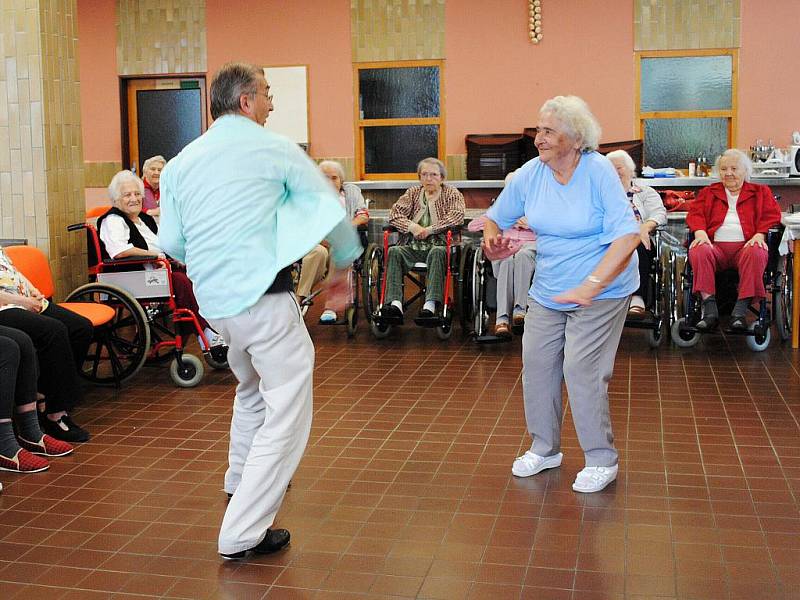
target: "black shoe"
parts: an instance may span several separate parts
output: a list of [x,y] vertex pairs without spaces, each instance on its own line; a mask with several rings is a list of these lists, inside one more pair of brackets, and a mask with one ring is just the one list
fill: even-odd
[[434,312],[428,309],[423,308],[419,313],[419,318],[425,319],[429,319],[435,317]]
[[748,326],[746,320],[744,316],[734,316],[730,322],[730,328],[733,330],[738,330],[742,331],[747,330]]
[[258,545],[251,549],[229,554],[220,554],[223,559],[228,560],[239,560],[245,557],[247,553],[251,551],[258,554],[269,554],[280,550],[286,546],[290,540],[290,532],[285,529],[268,529],[265,537]]
[[53,421],[45,416],[40,422],[43,432],[57,439],[64,441],[73,443],[75,442],[80,443],[87,442],[90,438],[89,432],[79,426],[73,421],[69,415],[63,415],[59,420]]
[[403,313],[401,309],[392,304],[385,304],[380,310],[380,318],[384,323],[393,325],[397,324],[399,325],[403,324]]

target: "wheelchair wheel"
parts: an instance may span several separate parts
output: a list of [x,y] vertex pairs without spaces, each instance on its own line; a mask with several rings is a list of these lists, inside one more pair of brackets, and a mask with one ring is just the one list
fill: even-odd
[[379,324],[375,321],[373,319],[370,323],[370,329],[373,335],[377,339],[383,339],[389,336],[391,332],[392,326],[385,324]]
[[772,294],[772,317],[776,325],[776,329],[781,340],[785,342],[790,339],[791,335],[792,285],[793,267],[791,255],[787,255],[784,260],[784,266],[783,273],[777,275],[778,279]]
[[465,335],[472,333],[472,319],[474,308],[472,292],[473,286],[472,280],[473,276],[473,261],[475,250],[473,246],[467,246],[460,256],[458,286],[458,291],[459,299],[461,304],[459,314],[459,318],[462,331]]
[[654,349],[660,347],[663,340],[663,322],[660,327],[656,329],[649,329],[647,332],[647,339],[649,347]]
[[80,373],[82,377],[97,384],[108,385],[119,385],[134,376],[142,366],[147,358],[150,347],[150,330],[147,317],[140,304],[126,291],[116,286],[100,283],[90,283],[77,288],[67,296],[66,302],[76,302],[99,303],[112,307],[115,311],[115,316],[110,322],[96,328]]
[[211,348],[209,352],[204,352],[204,357],[207,364],[214,369],[219,370],[224,370],[229,369],[229,365],[227,361],[227,346],[216,346]]
[[684,348],[689,348],[694,346],[699,342],[701,335],[700,333],[683,329],[682,326],[686,319],[682,317],[673,322],[671,329],[671,340],[678,346]]
[[367,322],[371,323],[380,301],[380,287],[382,282],[383,264],[383,249],[372,242],[367,248],[364,255],[365,257],[362,267],[361,283],[362,285],[362,298],[365,317]]
[[356,302],[355,304],[346,308],[345,315],[347,335],[350,338],[354,337],[356,333],[357,328],[358,314],[358,307]]
[[758,322],[754,322],[749,327],[750,332],[751,330],[755,334],[751,336],[747,336],[746,341],[748,347],[755,352],[760,352],[767,349],[771,340],[771,332],[769,327],[765,327]]
[[487,308],[487,282],[489,263],[485,258],[481,248],[478,248],[473,256],[472,267],[472,286],[473,308],[472,327],[473,325],[475,335],[479,337],[487,334],[488,328],[489,312]]
[[452,335],[452,323],[445,323],[435,328],[437,336],[440,340],[448,340]]
[[191,354],[182,354],[180,359],[176,356],[173,360],[170,366],[170,375],[174,383],[180,387],[194,387],[202,380],[204,373],[204,368],[202,363],[199,358]]

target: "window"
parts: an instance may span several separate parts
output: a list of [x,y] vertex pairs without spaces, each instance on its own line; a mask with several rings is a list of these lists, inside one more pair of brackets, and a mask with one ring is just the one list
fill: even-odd
[[637,120],[641,138],[644,142],[644,163],[653,167],[675,167],[685,169],[690,159],[704,154],[710,162],[723,151],[731,146],[735,138],[737,74],[738,54],[736,50],[718,50],[678,51],[654,51],[637,53],[637,77],[638,81]]
[[388,63],[359,63],[355,68],[356,97],[358,101],[356,108],[356,169],[361,179],[416,179],[416,166],[419,160],[431,156],[441,158],[444,154],[444,138],[442,112],[442,61],[405,61]]

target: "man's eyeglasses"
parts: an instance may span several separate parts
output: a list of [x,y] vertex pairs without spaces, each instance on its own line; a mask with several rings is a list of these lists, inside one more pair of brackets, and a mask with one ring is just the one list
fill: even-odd
[[265,96],[270,104],[273,100],[273,94],[269,94],[265,92],[256,91],[255,94]]

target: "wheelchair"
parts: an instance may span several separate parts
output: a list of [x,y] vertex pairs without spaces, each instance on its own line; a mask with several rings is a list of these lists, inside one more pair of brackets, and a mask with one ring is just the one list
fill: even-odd
[[[362,284],[363,267],[366,251],[355,260],[349,270],[348,277],[350,292],[343,319],[331,322],[319,322],[322,326],[345,325],[348,338],[353,338],[357,332]],[[303,318],[314,303],[314,299],[323,291],[323,287],[318,287],[299,303]],[[361,225],[356,229],[363,249],[368,247],[367,233],[368,225]],[[302,261],[297,261],[293,266],[292,274],[295,290],[298,284],[302,267]]]
[[[387,224],[383,229],[383,246],[370,243],[365,251],[362,272],[363,301],[365,316],[374,337],[381,339],[388,337],[393,329],[398,323],[390,322],[380,313],[385,303],[386,283],[386,262],[390,245],[390,236],[398,230]],[[442,308],[440,313],[431,318],[415,317],[414,321],[419,327],[434,328],[439,339],[446,340],[452,336],[454,293],[453,279],[459,278],[459,266],[461,254],[461,245],[453,239],[460,236],[461,226],[447,229],[445,233],[445,273]],[[415,263],[405,275],[404,282],[409,280],[416,288],[415,293],[409,298],[403,300],[403,312],[418,300],[425,297],[427,267],[426,263]]]
[[671,300],[674,296],[674,267],[675,257],[673,253],[664,251],[666,233],[663,227],[659,227],[651,234],[651,244],[655,251],[650,253],[651,262],[646,290],[647,295],[646,312],[642,318],[626,318],[625,327],[646,330],[647,341],[650,348],[658,348],[663,341],[665,331],[670,331],[672,320]]
[[[114,309],[114,318],[97,330],[82,370],[83,378],[98,384],[113,384],[118,386],[132,378],[148,360],[158,363],[170,361],[170,377],[179,387],[194,387],[203,379],[204,367],[199,358],[184,351],[186,342],[178,327],[181,323],[192,324],[207,349],[210,345],[195,314],[190,310],[176,306],[172,288],[172,266],[167,259],[140,256],[113,260],[104,256],[98,233],[93,224],[79,223],[68,226],[68,231],[86,230],[90,282],[77,288],[68,295],[66,302],[98,303]],[[228,369],[226,347],[218,346],[203,352],[207,364],[216,369]],[[145,270],[144,265],[152,265],[153,269]]]
[[[497,312],[497,279],[493,272],[492,261],[485,257],[479,238],[464,246],[461,256],[459,286],[459,299],[461,303],[461,326],[463,331],[479,344],[505,343],[511,341],[511,337],[496,336],[489,332],[490,315]],[[523,334],[523,327],[511,326],[513,334],[519,335]]]
[[[750,312],[756,316],[756,320],[745,330],[723,329],[725,334],[746,336],[746,343],[751,350],[757,352],[765,350],[772,340],[771,327],[773,323],[781,341],[787,341],[791,335],[791,281],[793,266],[792,254],[780,257],[779,248],[783,227],[770,228],[767,237],[768,259],[763,278],[767,297],[760,301],[757,308],[749,307]],[[687,256],[682,266],[678,263],[681,273],[680,306],[674,306],[676,318],[671,327],[671,339],[677,346],[686,348],[695,346],[703,333],[715,333],[700,330],[695,326],[701,319],[701,303],[693,291],[693,272]],[[737,296],[738,274],[733,268],[716,274],[717,302],[720,316],[729,314]],[[687,246],[692,243],[693,237],[689,232]]]

